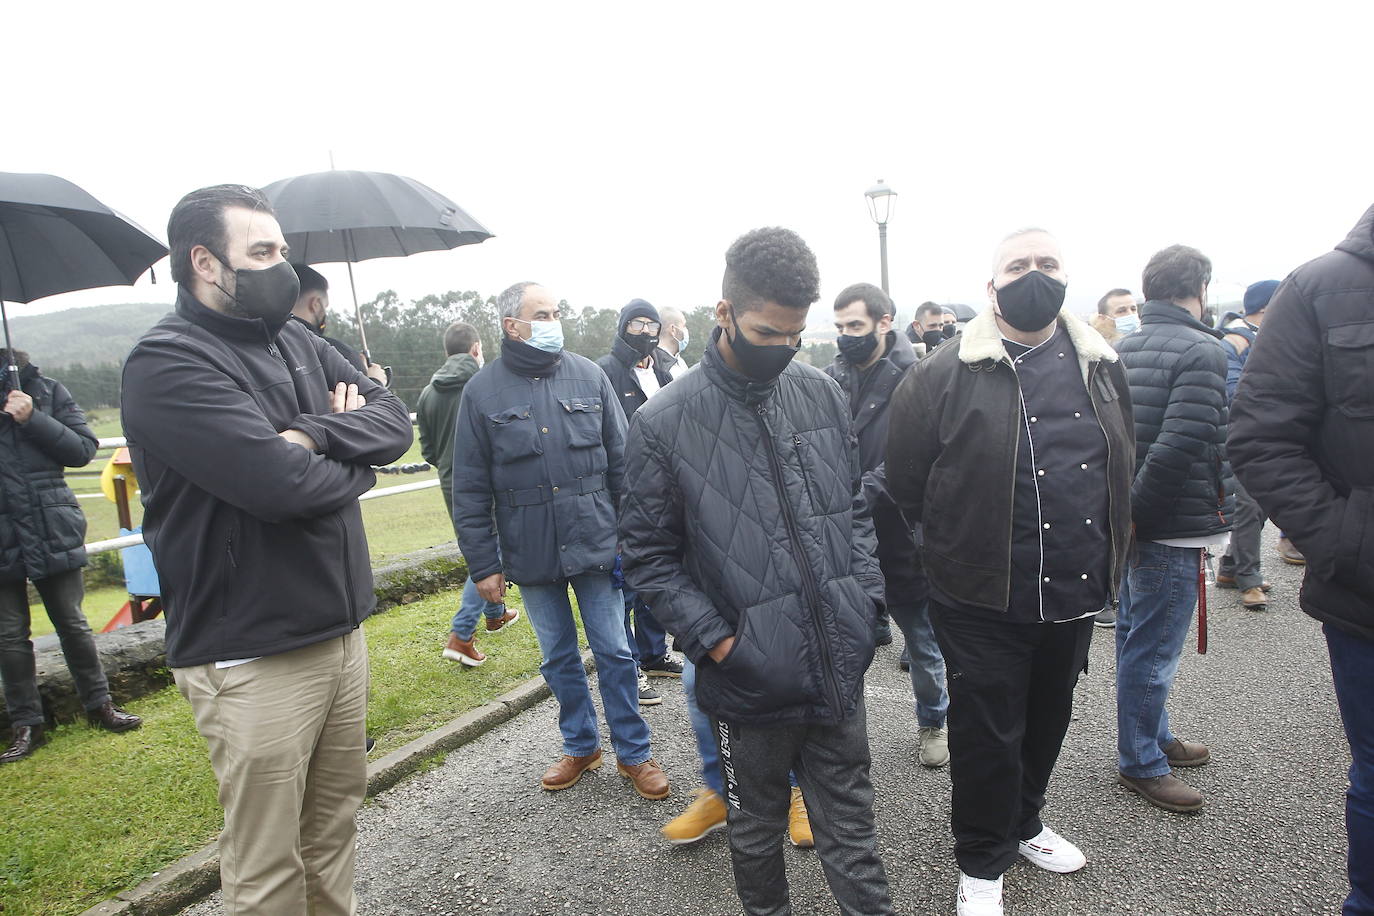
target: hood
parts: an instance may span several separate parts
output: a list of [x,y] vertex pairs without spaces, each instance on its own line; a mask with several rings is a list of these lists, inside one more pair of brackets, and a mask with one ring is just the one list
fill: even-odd
[[[986,361],[1011,361],[1002,342],[1002,333],[996,322],[993,310],[990,305],[968,322],[961,334],[951,339],[958,342],[958,357],[961,362],[971,365]],[[1104,338],[1089,323],[1062,309],[1057,322],[1066,332],[1077,353],[1081,371],[1086,382],[1089,364],[1094,361],[1116,362],[1119,357]]]
[[918,358],[911,341],[905,333],[899,333],[894,329],[887,334],[887,347],[884,357],[892,362],[894,366],[904,371],[914,364]]
[[480,370],[475,358],[467,353],[459,353],[448,357],[446,361],[432,376],[431,383],[436,390],[450,390],[461,388]]
[[1371,206],[1362,216],[1345,240],[1335,246],[1337,250],[1349,253],[1369,262],[1374,262],[1374,206]]

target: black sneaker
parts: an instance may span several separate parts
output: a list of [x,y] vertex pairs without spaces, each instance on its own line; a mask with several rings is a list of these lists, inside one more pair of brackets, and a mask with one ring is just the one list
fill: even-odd
[[650,685],[648,680],[644,673],[640,671],[638,679],[638,704],[641,706],[655,706],[662,704],[662,698],[658,691]]
[[1117,610],[1112,607],[1105,607],[1094,616],[1094,626],[1101,628],[1114,628],[1117,623]]
[[650,677],[668,677],[681,678],[683,674],[683,663],[671,654],[668,654],[655,661],[641,666],[642,673]]

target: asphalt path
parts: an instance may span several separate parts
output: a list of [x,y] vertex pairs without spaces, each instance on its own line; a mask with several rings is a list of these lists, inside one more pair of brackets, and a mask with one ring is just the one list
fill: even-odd
[[[1213,590],[1210,600],[1210,648],[1204,657],[1190,638],[1169,707],[1175,733],[1210,745],[1214,762],[1179,774],[1206,794],[1207,806],[1195,815],[1168,814],[1116,786],[1113,632],[1099,629],[1044,815],[1045,822],[1081,846],[1090,863],[1076,875],[1053,875],[1020,860],[1006,875],[1005,897],[1008,914],[1337,914],[1346,891],[1343,810],[1349,754],[1341,730],[1320,626],[1296,608],[1301,570],[1278,562],[1272,528],[1265,536],[1265,572],[1274,585],[1267,613],[1244,611],[1234,590]],[[701,777],[679,682],[659,680],[665,703],[646,710],[658,757],[674,783],[666,801],[643,801],[615,771],[608,737],[605,765],[568,790],[550,794],[539,789],[539,775],[559,751],[556,705],[548,700],[454,752],[431,769],[376,797],[361,810],[357,886],[364,914],[596,914],[709,916],[738,913],[724,830],[693,846],[671,847],[661,840],[659,826],[682,810]],[[948,772],[917,765],[911,683],[897,665],[899,643],[879,650],[866,686],[880,844],[898,913],[952,914],[957,871],[951,852]],[[797,914],[836,914],[814,852],[784,847],[794,909]],[[196,915],[221,912],[217,895],[185,912]]]

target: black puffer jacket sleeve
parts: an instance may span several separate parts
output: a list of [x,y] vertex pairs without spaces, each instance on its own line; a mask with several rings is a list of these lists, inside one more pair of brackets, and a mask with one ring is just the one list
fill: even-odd
[[66,388],[59,382],[51,381],[51,401],[50,414],[34,410],[28,423],[20,427],[23,435],[50,459],[65,467],[78,468],[88,465],[98,449],[98,440],[88,426],[83,412],[77,405]]

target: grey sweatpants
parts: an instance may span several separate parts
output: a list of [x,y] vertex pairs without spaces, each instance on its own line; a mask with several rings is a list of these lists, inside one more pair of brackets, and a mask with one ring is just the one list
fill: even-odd
[[1234,576],[1237,588],[1242,590],[1258,587],[1262,584],[1260,549],[1262,532],[1266,519],[1264,512],[1237,481],[1235,485],[1235,496],[1236,506],[1233,529],[1229,545],[1219,564],[1218,572]]
[[841,912],[847,916],[886,916],[893,913],[885,870],[877,851],[865,706],[862,701],[853,715],[838,724],[765,727],[740,725],[713,719],[712,724],[720,754],[734,875],[740,900],[749,916],[788,916],[792,913],[782,851],[790,798],[789,770],[794,772],[807,806],[818,854],[828,883]]

